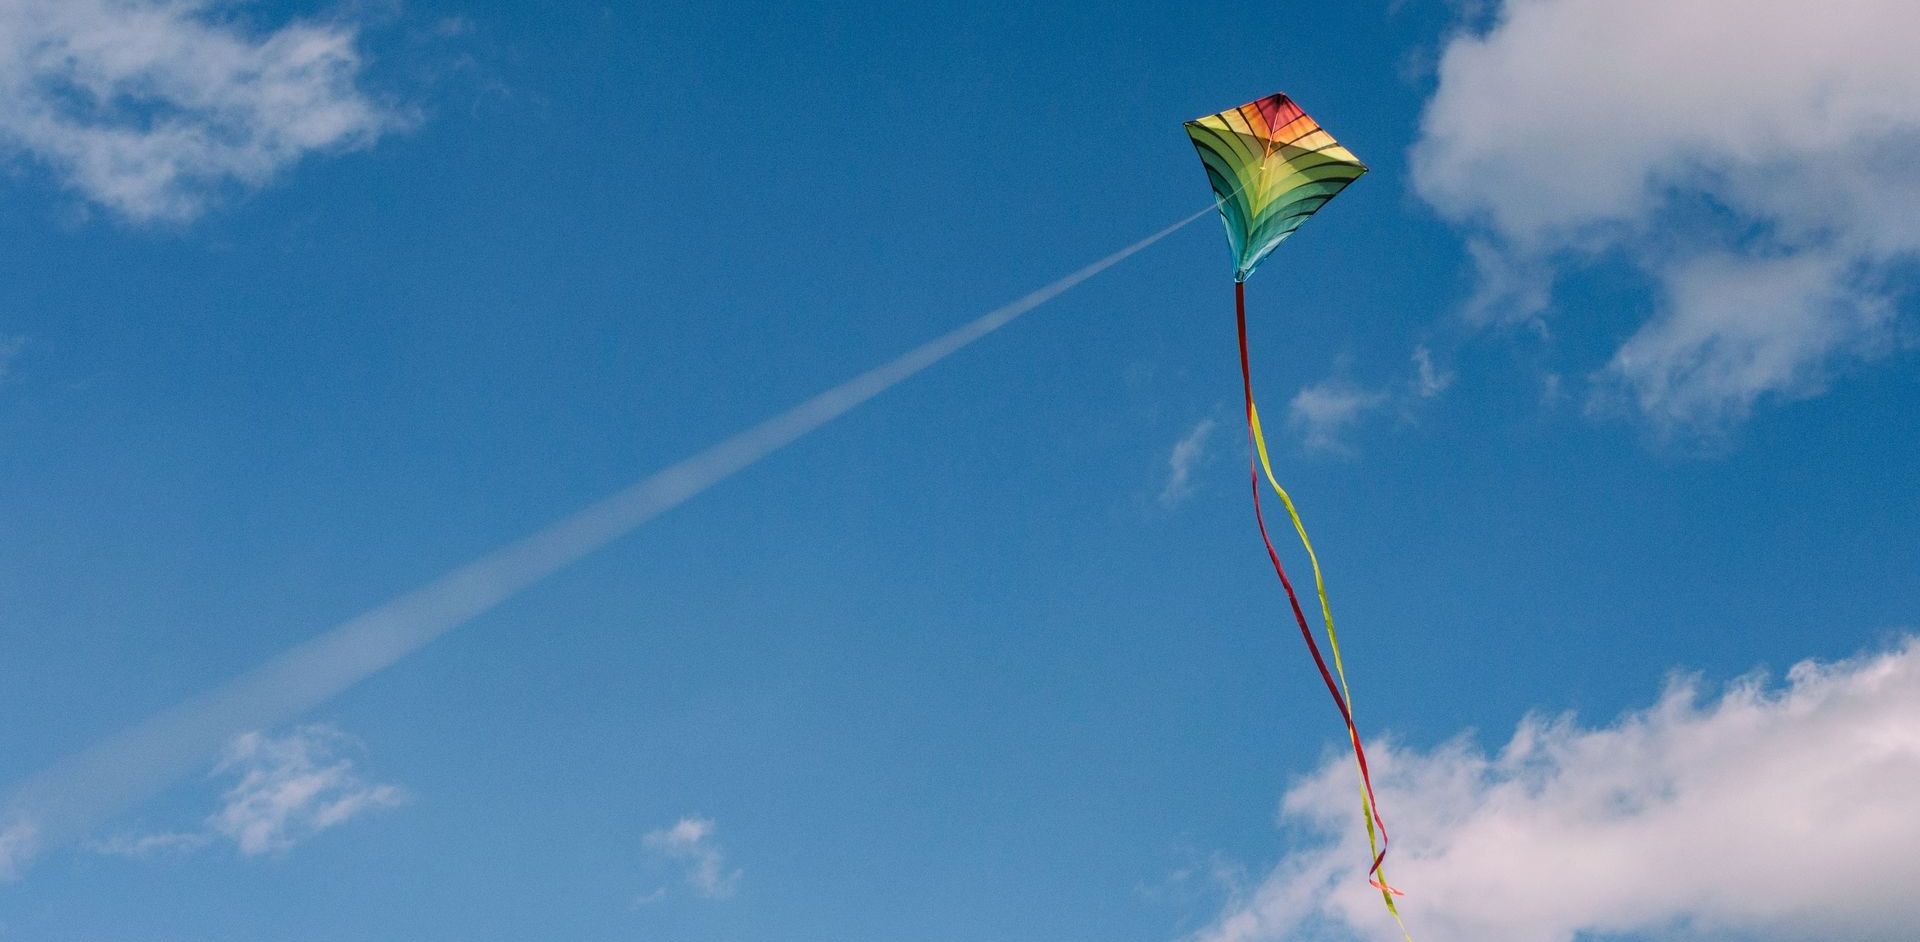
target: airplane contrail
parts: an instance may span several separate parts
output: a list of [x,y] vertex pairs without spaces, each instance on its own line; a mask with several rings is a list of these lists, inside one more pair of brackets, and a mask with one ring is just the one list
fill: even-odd
[[900,356],[682,460],[528,536],[500,548],[336,626],[213,689],[180,702],[46,768],[17,786],[0,811],[0,880],[18,876],[37,853],[71,840],[196,769],[237,734],[277,725],[303,713],[498,604],[1041,305],[1213,211],[1212,205]]

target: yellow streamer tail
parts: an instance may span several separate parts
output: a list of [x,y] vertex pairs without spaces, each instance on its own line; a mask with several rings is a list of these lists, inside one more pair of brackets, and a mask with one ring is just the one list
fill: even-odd
[[[1309,558],[1338,686],[1334,689],[1334,677],[1328,677],[1291,587],[1270,543],[1267,548],[1309,646],[1345,721],[1359,776],[1358,785],[1371,862],[1368,881],[1381,892],[1383,902],[1408,942],[1412,942],[1393,897],[1403,894],[1388,883],[1383,864],[1388,840],[1384,823],[1378,812],[1364,751],[1353,716],[1351,694],[1344,667],[1322,569],[1296,505],[1274,475],[1252,390],[1245,326],[1244,284],[1236,282],[1236,307],[1248,433],[1267,484],[1280,499]],[[1254,490],[1256,519],[1259,514],[1259,481],[1255,479]],[[1265,539],[1265,527],[1262,521],[1260,528]]]

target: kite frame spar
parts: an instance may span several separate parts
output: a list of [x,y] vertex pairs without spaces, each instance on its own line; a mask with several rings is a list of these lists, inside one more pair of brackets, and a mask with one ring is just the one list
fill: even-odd
[[[1236,329],[1249,445],[1249,473],[1257,527],[1270,562],[1282,586],[1303,639],[1345,725],[1358,770],[1362,813],[1372,860],[1368,872],[1369,884],[1380,890],[1385,906],[1406,935],[1394,897],[1403,894],[1388,883],[1382,867],[1390,839],[1375,796],[1365,751],[1351,709],[1352,696],[1346,678],[1322,570],[1296,505],[1273,473],[1253,394],[1245,306],[1245,282],[1260,263],[1310,216],[1368,169],[1284,94],[1277,93],[1227,111],[1186,122],[1186,128],[1209,175],[1235,258]],[[1261,473],[1283,503],[1310,562],[1334,665],[1329,669],[1265,524],[1260,498]]]

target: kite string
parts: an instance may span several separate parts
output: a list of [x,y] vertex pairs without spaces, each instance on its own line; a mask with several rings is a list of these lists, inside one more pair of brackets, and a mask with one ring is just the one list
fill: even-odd
[[[1407,932],[1392,896],[1404,894],[1387,883],[1382,867],[1389,838],[1383,821],[1378,812],[1365,753],[1349,705],[1351,699],[1340,658],[1330,610],[1318,561],[1293,502],[1273,475],[1252,392],[1245,317],[1244,283],[1236,280],[1236,322],[1249,443],[1255,455],[1250,455],[1250,478],[1256,522],[1271,563],[1281,583],[1304,640],[1346,726],[1360,776],[1362,807],[1372,861],[1368,874],[1370,886],[1380,889],[1386,906],[1406,936]],[[1317,589],[1340,676],[1337,685],[1315,641],[1295,591],[1270,540],[1261,507],[1259,486],[1262,471],[1284,504],[1312,562]],[[1377,825],[1379,842],[1374,843]]]

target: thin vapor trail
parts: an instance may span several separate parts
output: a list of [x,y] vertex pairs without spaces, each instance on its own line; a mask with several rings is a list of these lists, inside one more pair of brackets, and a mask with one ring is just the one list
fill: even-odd
[[1212,211],[1212,205],[902,355],[711,446],[553,524],[338,625],[218,687],[181,702],[41,771],[14,789],[0,812],[0,880],[17,875],[37,852],[74,838],[202,765],[236,734],[277,725],[301,714],[523,590],[718,483]]

